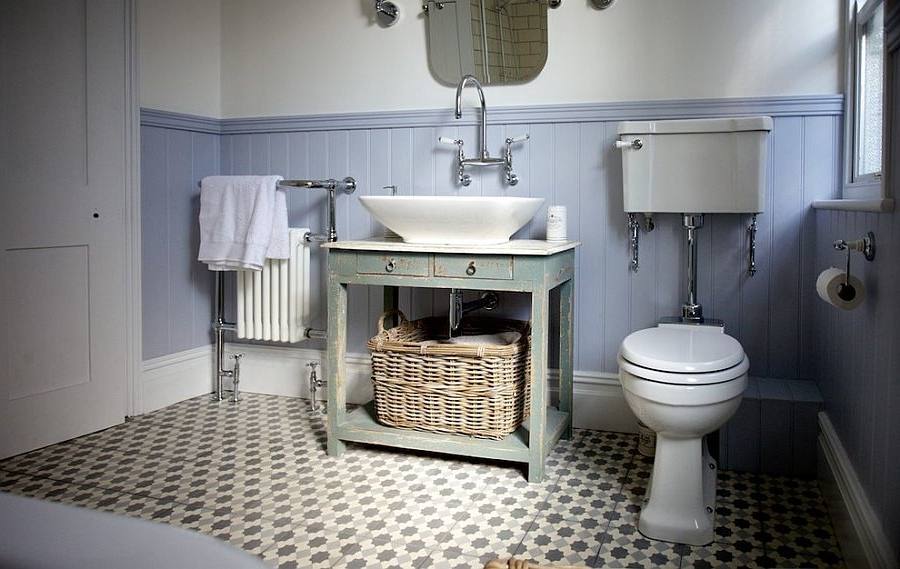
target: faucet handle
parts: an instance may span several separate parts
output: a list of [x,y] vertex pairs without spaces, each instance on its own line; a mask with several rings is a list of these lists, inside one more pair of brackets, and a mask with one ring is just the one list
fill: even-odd
[[442,136],[438,138],[438,141],[444,144],[452,145],[463,146],[463,140],[459,139],[455,139],[448,137]]
[[513,137],[506,138],[506,144],[509,145],[517,143],[526,141],[530,139],[530,135],[526,133],[526,134],[521,135]]
[[387,185],[382,187],[383,190],[390,190],[391,192],[390,196],[396,196],[398,191],[396,185]]

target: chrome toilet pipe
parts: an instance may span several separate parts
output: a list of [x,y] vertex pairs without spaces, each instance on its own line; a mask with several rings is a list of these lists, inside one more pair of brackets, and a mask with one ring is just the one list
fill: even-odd
[[683,225],[686,231],[688,250],[688,280],[687,284],[688,292],[688,301],[682,305],[682,316],[686,321],[693,322],[703,322],[703,316],[702,307],[697,300],[697,274],[698,254],[697,231],[703,226],[704,218],[703,214],[683,214]]

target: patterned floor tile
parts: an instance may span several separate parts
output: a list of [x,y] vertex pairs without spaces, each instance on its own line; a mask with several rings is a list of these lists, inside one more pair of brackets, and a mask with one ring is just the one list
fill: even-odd
[[478,558],[483,562],[499,557],[509,557],[515,553],[535,519],[535,513],[525,508],[498,508],[486,503],[482,503],[461,512],[459,522],[453,526],[445,543],[445,549],[458,551],[463,555]]
[[203,510],[176,511],[167,523],[179,527],[196,531],[226,541],[239,548],[258,555],[275,544],[275,537],[281,532],[289,528],[289,523],[284,520],[277,520],[250,515],[244,516],[236,516]]
[[[147,487],[165,476],[174,476],[191,468],[188,463],[172,462],[164,459],[128,454],[113,450],[64,443],[16,457],[4,463],[3,467],[12,471],[78,484],[95,486],[109,490],[148,496]],[[161,499],[170,498],[166,496],[154,496]]]
[[662,543],[641,536],[635,528],[652,470],[654,460],[638,455],[635,435],[576,430],[572,439],[559,442],[547,459],[544,483],[527,484],[522,465],[352,444],[339,459],[325,453],[325,419],[304,400],[247,393],[241,404],[211,403],[206,396],[182,402],[107,430],[0,462],[0,490],[166,523],[212,535],[261,556],[280,567],[393,567],[478,568],[495,558],[528,557],[546,564],[585,563],[608,567],[696,567],[839,567],[840,555],[816,482],[719,471],[715,543],[703,548]]
[[650,539],[640,534],[637,528],[637,518],[630,516],[624,516],[620,519],[615,520],[611,523],[597,557],[594,561],[594,567],[622,568],[629,567],[678,569],[681,559],[681,548],[673,544]]
[[485,564],[480,558],[464,555],[459,548],[452,547],[435,551],[419,566],[419,569],[482,569]]
[[549,564],[586,565],[595,559],[605,536],[606,524],[594,519],[588,518],[578,521],[550,519],[543,518],[536,521],[529,530],[516,552],[515,557],[539,564]]
[[541,483],[530,483],[520,476],[513,479],[507,479],[495,476],[487,476],[478,492],[471,496],[473,500],[479,503],[488,503],[498,508],[504,509],[515,508],[523,508],[531,510],[536,513],[549,510],[550,506],[547,498],[559,488],[550,480],[545,480]]
[[362,569],[366,568],[385,569],[406,569],[419,567],[429,559],[432,548],[417,540],[406,541],[398,540],[385,540],[374,538],[362,539],[354,549],[346,554],[335,566],[348,569]]
[[210,513],[180,504],[156,500],[151,498],[110,491],[97,487],[77,485],[71,483],[43,478],[37,478],[25,475],[6,475],[0,481],[0,490],[24,496],[42,499],[150,521],[177,525],[178,520],[197,515],[209,516]]
[[383,506],[373,506],[360,512],[363,520],[359,527],[372,535],[374,539],[385,541],[399,540],[420,543],[430,551],[438,546],[446,540],[452,527],[463,517],[461,508],[438,501],[422,502],[409,502],[404,498],[399,498]]
[[298,526],[275,533],[274,544],[263,552],[262,558],[281,569],[308,569],[325,568],[333,566],[345,556],[357,553],[362,542],[368,537],[362,532],[353,528],[340,530],[309,532],[306,526]]
[[746,551],[732,544],[724,544],[716,543],[705,547],[685,546],[681,563],[681,569],[713,569],[717,568],[728,569],[736,568],[755,569],[765,567],[764,552],[760,549],[753,549]]
[[767,522],[765,532],[768,537],[764,545],[766,554],[773,561],[768,567],[843,567],[842,557],[832,529],[830,519],[826,518],[818,520],[806,520],[801,526]]
[[767,566],[777,566],[842,567],[842,559],[829,517],[816,480],[805,480],[783,477],[759,476],[759,511],[757,517],[762,522],[764,547],[768,558]]
[[762,549],[764,537],[762,523],[755,514],[755,509],[745,508],[741,504],[719,500],[716,505],[715,528],[715,541],[718,543],[735,545],[744,550],[753,549]]

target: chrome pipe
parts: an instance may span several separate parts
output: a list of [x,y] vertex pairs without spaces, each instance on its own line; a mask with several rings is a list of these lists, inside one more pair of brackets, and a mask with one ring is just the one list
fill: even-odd
[[239,389],[240,379],[240,362],[244,354],[236,354],[232,356],[234,363],[233,368],[230,374],[233,384],[231,403],[238,403],[240,400],[240,393]]
[[347,194],[351,194],[356,190],[357,186],[355,179],[351,177],[345,177],[341,182],[333,179],[316,181],[314,180],[290,180],[284,181],[280,184],[290,187],[298,187],[308,189],[326,189],[328,192],[328,225],[324,232],[319,234],[309,233],[304,235],[305,242],[333,242],[337,241],[336,220],[336,193],[339,192]]
[[757,213],[753,213],[751,219],[751,221],[747,228],[749,243],[748,270],[747,268],[748,276],[753,277],[757,273],[756,254],[756,240],[758,229]]
[[637,219],[637,213],[627,213],[627,225],[629,233],[629,243],[631,255],[630,268],[631,272],[638,272],[639,268],[639,263],[640,225]]
[[478,299],[467,302],[463,302],[463,291],[459,289],[450,289],[449,331],[450,337],[458,336],[461,328],[461,324],[463,316],[472,311],[482,309],[489,310],[494,310],[499,304],[499,297],[494,291],[487,291],[482,293]]
[[215,276],[216,298],[216,311],[214,324],[215,342],[215,355],[216,365],[214,401],[222,401],[224,398],[223,385],[224,361],[224,299],[225,295],[224,290],[224,279],[221,271],[216,271]]
[[313,361],[306,364],[310,369],[308,381],[309,381],[309,386],[311,406],[312,411],[316,412],[320,412],[324,410],[318,401],[318,390],[324,388],[326,385],[326,380],[318,378],[317,373],[318,362]]
[[323,340],[327,339],[327,330],[316,329],[312,328],[308,328],[305,333],[306,338],[311,339],[319,339]]
[[683,225],[686,231],[688,250],[688,256],[687,260],[688,268],[687,282],[688,294],[688,300],[682,307],[682,316],[686,321],[697,322],[703,322],[702,306],[698,303],[697,296],[697,275],[698,253],[697,232],[703,225],[704,219],[703,214],[683,214]]

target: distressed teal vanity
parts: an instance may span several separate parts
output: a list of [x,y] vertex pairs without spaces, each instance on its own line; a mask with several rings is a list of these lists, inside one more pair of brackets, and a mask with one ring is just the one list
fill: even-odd
[[[328,330],[327,357],[328,404],[327,442],[329,455],[339,456],[344,452],[346,441],[487,458],[526,464],[530,483],[543,480],[545,459],[560,438],[570,438],[572,425],[574,270],[574,255],[578,242],[550,243],[544,241],[516,240],[502,245],[456,246],[419,245],[393,240],[374,240],[342,241],[324,244],[328,251],[328,273],[327,296]],[[397,287],[408,287],[525,292],[531,294],[532,340],[531,408],[529,417],[518,430],[502,440],[486,440],[458,435],[433,433],[389,427],[377,423],[372,403],[348,412],[346,402],[347,285],[385,286],[385,308],[395,307]],[[548,393],[548,360],[550,333],[551,290],[559,287],[559,395],[557,408],[550,407]]]

